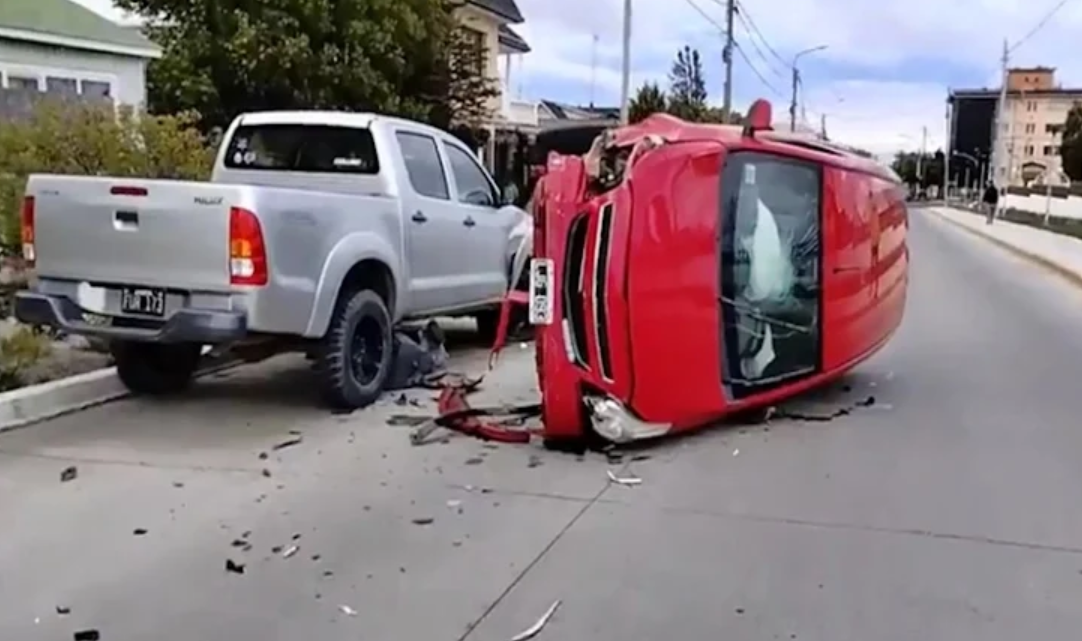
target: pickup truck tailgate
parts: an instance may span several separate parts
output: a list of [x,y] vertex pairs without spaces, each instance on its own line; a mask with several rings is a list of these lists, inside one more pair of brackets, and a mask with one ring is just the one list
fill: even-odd
[[26,193],[34,198],[34,230],[37,274],[41,277],[71,279],[103,284],[131,284],[205,291],[223,291],[229,289],[229,207],[239,205],[243,187],[195,182],[88,177],[37,175],[31,176]]

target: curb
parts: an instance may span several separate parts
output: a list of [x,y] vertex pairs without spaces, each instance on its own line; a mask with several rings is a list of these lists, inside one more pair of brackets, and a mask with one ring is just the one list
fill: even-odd
[[[127,397],[130,393],[117,376],[115,366],[57,380],[0,393],[0,434],[9,431]],[[236,367],[242,363],[233,361],[209,365],[197,373],[198,378]]]
[[988,241],[995,245],[1058,275],[1076,286],[1082,287],[1082,275],[1043,256],[1020,248],[1007,242],[954,220],[937,212],[931,212],[940,220]]

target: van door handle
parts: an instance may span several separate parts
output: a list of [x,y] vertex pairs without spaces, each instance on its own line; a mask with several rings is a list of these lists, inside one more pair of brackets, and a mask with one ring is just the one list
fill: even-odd
[[476,225],[476,223],[472,217],[467,217],[463,222],[464,225],[468,227],[472,227]]
[[858,272],[863,270],[865,268],[858,266],[842,266],[833,268],[833,273],[837,274],[839,273]]
[[427,222],[427,218],[422,211],[418,210],[418,211],[414,213],[411,219],[417,223],[423,223]]

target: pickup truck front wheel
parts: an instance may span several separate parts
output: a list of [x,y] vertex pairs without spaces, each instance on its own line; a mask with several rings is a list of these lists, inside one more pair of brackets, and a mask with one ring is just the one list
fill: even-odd
[[190,385],[201,358],[201,346],[197,344],[163,344],[127,341],[114,341],[110,347],[117,369],[118,376],[124,385],[134,394],[163,395],[181,392]]
[[344,409],[356,409],[364,407],[376,401],[385,386],[391,369],[393,353],[391,316],[383,299],[373,291],[365,290],[344,296],[337,306],[325,336],[318,347],[315,364],[324,396],[331,405]]

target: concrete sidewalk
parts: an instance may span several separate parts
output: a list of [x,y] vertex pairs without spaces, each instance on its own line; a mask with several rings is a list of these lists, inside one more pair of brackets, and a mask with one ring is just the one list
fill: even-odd
[[1082,240],[1033,227],[1000,220],[991,225],[986,224],[983,215],[976,212],[950,207],[929,207],[912,210],[927,212],[989,240],[1000,246],[1048,268],[1075,282],[1082,284]]

